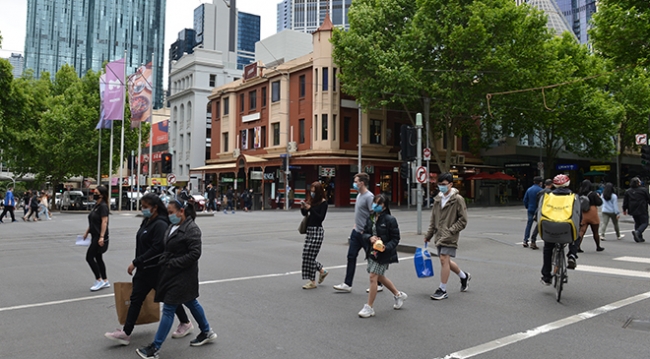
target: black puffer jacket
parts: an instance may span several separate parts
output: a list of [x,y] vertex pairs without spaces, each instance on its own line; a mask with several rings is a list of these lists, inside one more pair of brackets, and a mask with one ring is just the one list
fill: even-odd
[[135,257],[132,262],[136,266],[137,270],[135,276],[148,276],[154,278],[158,276],[158,268],[155,264],[156,260],[164,252],[164,240],[167,228],[169,227],[168,217],[159,215],[152,219],[145,218],[142,222],[136,236],[136,246]]
[[623,210],[628,212],[628,214],[633,216],[638,215],[648,215],[648,205],[650,205],[650,195],[648,191],[645,187],[637,187],[628,189],[625,193],[623,206]]
[[165,248],[159,262],[160,266],[160,271],[159,282],[155,298],[155,302],[163,302],[169,304],[181,304],[195,299],[199,296],[198,261],[201,255],[201,230],[191,218],[187,218],[171,235],[170,232],[173,226],[171,226],[167,229],[165,237]]
[[[398,263],[397,249],[400,239],[400,233],[397,221],[392,215],[382,212],[376,220],[376,235],[381,238],[385,246],[385,250],[382,252],[376,251],[371,248],[367,255],[374,260],[381,264]],[[369,241],[370,237],[373,236],[373,220],[376,215],[375,214],[371,214],[367,221],[364,229],[363,238],[364,241]]]

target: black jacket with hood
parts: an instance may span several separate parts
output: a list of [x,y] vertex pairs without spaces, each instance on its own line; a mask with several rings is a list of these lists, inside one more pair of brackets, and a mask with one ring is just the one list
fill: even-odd
[[156,260],[164,252],[164,242],[166,230],[169,226],[168,216],[159,215],[152,219],[145,218],[142,222],[136,236],[136,247],[135,258],[132,262],[137,267],[136,275],[157,276],[159,268],[156,265]]

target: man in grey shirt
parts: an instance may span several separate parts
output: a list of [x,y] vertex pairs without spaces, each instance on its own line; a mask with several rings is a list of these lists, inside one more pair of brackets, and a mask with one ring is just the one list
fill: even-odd
[[[362,238],[364,228],[372,210],[374,195],[368,190],[369,180],[368,174],[364,173],[360,173],[354,176],[353,186],[359,192],[356,199],[355,208],[355,226],[351,233],[349,243],[349,248],[347,256],[347,265],[346,276],[344,282],[334,286],[335,290],[343,292],[351,292],[352,288],[352,283],[356,267],[356,262],[359,252],[363,248],[366,253],[369,251],[369,243],[365,243]],[[378,292],[384,289],[379,283]]]

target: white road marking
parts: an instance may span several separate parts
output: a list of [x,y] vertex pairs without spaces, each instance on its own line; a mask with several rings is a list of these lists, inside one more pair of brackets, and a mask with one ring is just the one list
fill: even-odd
[[[606,232],[605,235],[610,234],[614,234],[617,232]],[[589,235],[585,235],[584,237],[593,237],[593,234],[587,234]],[[517,245],[522,245],[523,243],[523,241],[521,242],[514,243]],[[539,243],[544,241],[540,238],[538,238]]]
[[614,268],[594,266],[578,264],[575,270],[578,271],[588,272],[592,273],[609,274],[625,276],[643,278],[650,278],[650,272],[639,271]]
[[650,258],[638,257],[625,256],[621,257],[613,258],[613,260],[630,262],[650,264]]
[[447,355],[441,358],[448,359],[466,359],[510,345],[526,339],[529,339],[542,334],[601,315],[637,302],[650,298],[650,292],[645,292],[595,309],[564,318],[529,330],[524,332],[521,332],[485,343]]
[[[24,309],[56,305],[76,302],[96,299],[114,297],[114,293],[101,295],[91,296],[77,298],[46,302],[22,305],[0,308],[0,312],[10,311]],[[242,277],[205,281],[199,282],[200,285],[233,282],[257,279],[277,277],[288,276],[302,273],[299,271],[292,271],[290,272],[269,274],[253,276]],[[348,265],[339,265],[337,266],[332,266],[326,268],[328,269],[337,269],[346,268]],[[409,256],[405,257],[400,257],[399,260],[409,260],[414,258],[414,256]],[[357,266],[366,265],[366,262],[357,263]]]

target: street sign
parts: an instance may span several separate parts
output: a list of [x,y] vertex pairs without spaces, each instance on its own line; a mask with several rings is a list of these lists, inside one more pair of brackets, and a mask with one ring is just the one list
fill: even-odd
[[173,174],[169,174],[168,173],[167,178],[168,183],[173,184],[177,183],[176,182],[176,176]]
[[544,169],[544,162],[541,162],[541,161],[537,163],[537,167],[539,171],[540,169],[540,171]]
[[648,144],[647,141],[647,134],[637,134],[636,133],[635,138],[636,145],[644,145]]
[[421,166],[417,168],[416,173],[416,181],[422,184],[426,182],[427,178],[427,171],[426,167],[422,166]]
[[425,148],[423,151],[423,156],[425,161],[430,161],[431,157],[431,152],[430,148]]

